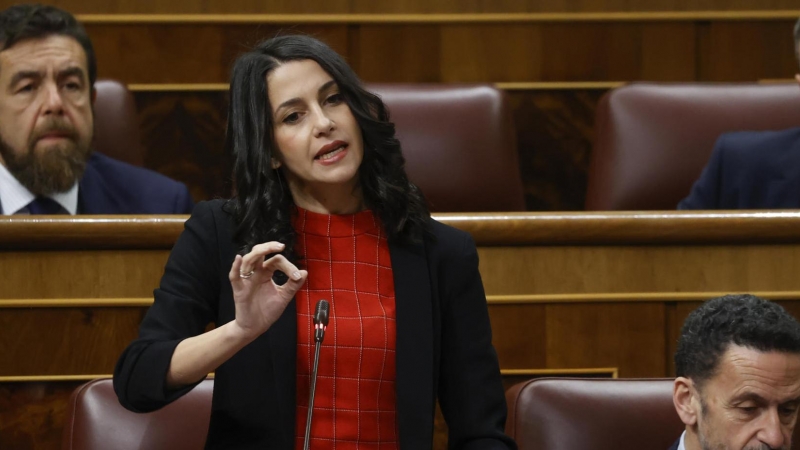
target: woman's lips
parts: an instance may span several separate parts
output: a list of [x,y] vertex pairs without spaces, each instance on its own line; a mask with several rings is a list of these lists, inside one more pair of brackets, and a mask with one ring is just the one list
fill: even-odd
[[319,160],[323,161],[328,160],[335,157],[335,155],[337,155],[346,150],[346,146],[347,145],[338,147],[332,151],[323,154],[316,158]]
[[320,159],[326,155],[333,152],[337,150],[341,147],[347,147],[348,145],[346,141],[336,140],[322,147],[317,153],[313,159]]
[[336,163],[342,160],[347,154],[347,145],[343,145],[336,148],[332,151],[323,154],[314,160],[323,165],[331,165]]

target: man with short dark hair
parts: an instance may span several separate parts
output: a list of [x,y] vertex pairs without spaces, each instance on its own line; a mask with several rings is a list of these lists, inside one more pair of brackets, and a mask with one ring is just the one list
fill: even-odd
[[24,4],[10,7],[0,12],[0,214],[166,214],[191,212],[193,203],[185,186],[157,173],[123,163],[91,151],[94,129],[94,114],[92,105],[95,97],[94,85],[97,74],[95,56],[91,42],[83,27],[69,13],[51,6]]
[[800,403],[800,324],[779,305],[751,295],[729,295],[707,301],[689,315],[684,323],[675,356],[677,377],[674,382],[673,401],[679,416],[686,426],[685,432],[670,450],[787,450],[791,448],[791,439]]
[[[690,194],[678,204],[678,209],[694,210],[709,209],[767,209],[800,208],[800,122],[797,127],[775,131],[744,131],[725,133],[718,138],[709,160],[701,175],[692,188]],[[795,55],[800,63],[800,19],[794,26]],[[800,72],[794,76],[800,84]],[[797,100],[800,104],[800,95]]]

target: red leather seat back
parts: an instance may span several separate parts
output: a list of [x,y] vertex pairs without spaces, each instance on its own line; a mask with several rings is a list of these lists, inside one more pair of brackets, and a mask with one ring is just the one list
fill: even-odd
[[515,385],[505,393],[509,409],[506,431],[518,444],[520,450],[640,450],[644,449],[667,450],[685,429],[674,408],[672,398],[673,379],[597,379],[575,378],[542,378]]
[[371,84],[366,87],[381,97],[389,109],[391,120],[395,123],[397,136],[401,141],[409,178],[423,191],[433,211],[444,212],[490,211],[525,211],[524,194],[519,170],[516,137],[509,107],[503,93],[491,85],[431,84]]
[[95,118],[94,139],[94,150],[116,159],[138,166],[144,166],[144,151],[141,143],[137,111],[133,95],[124,84],[114,80],[97,80],[95,84],[96,98],[94,105]]
[[63,436],[62,449],[67,450],[203,450],[205,443],[210,417],[213,380],[205,380],[187,394],[169,405],[155,412],[143,414],[130,412],[121,406],[114,391],[111,379],[102,379],[89,382],[79,387],[73,392],[69,406]]
[[750,130],[778,130],[798,126],[800,122],[800,88],[795,84],[655,84],[637,83],[611,90],[602,98],[596,113],[595,140],[589,171],[586,204],[586,210],[672,210],[687,195],[707,162],[717,138],[724,132]]

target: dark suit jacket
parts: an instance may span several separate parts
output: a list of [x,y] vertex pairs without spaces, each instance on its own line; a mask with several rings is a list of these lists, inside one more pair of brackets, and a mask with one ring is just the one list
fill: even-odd
[[[438,397],[449,428],[450,449],[500,449],[517,448],[503,433],[506,411],[497,358],[491,343],[491,332],[475,246],[468,234],[431,220],[429,226],[432,235],[419,244],[405,245],[390,244],[396,299],[397,338],[396,343],[396,386],[400,449],[408,450],[431,449],[435,402]],[[224,210],[222,200],[199,203],[172,251],[159,288],[155,292],[155,302],[142,322],[139,338],[126,349],[117,364],[114,377],[115,390],[125,408],[141,412],[156,410],[186,393],[191,387],[172,393],[165,389],[165,379],[174,349],[182,339],[202,333],[208,321],[224,324],[235,318],[232,290],[227,274],[238,249],[232,240],[234,225],[231,215]],[[277,322],[266,332],[217,369],[212,404],[212,414],[206,449],[261,448],[292,450],[295,444],[296,306],[292,301]]]
[[677,450],[680,442],[680,437],[679,439],[674,442],[674,444],[667,450]]
[[[122,162],[93,151],[88,160],[83,177],[79,182],[77,214],[190,214],[193,207],[193,201],[185,185],[156,172]],[[4,210],[0,204],[0,214]]]
[[88,161],[85,172],[79,183],[79,196],[78,213],[83,214],[190,214],[194,203],[185,185],[153,171],[128,164],[93,151]]
[[690,195],[679,203],[678,209],[765,209],[800,208],[800,127],[781,131],[725,133],[718,139],[709,162],[693,187]]

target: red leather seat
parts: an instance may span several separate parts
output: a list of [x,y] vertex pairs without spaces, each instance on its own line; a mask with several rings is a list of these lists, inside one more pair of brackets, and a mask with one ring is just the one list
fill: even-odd
[[657,84],[637,83],[611,90],[601,100],[596,112],[595,141],[588,176],[586,210],[672,210],[687,195],[707,162],[717,138],[724,132],[748,130],[778,130],[797,126],[800,122],[800,88],[795,84],[758,85],[754,84]]
[[119,160],[138,166],[144,166],[144,151],[141,143],[137,113],[134,97],[124,84],[114,80],[97,80],[95,84],[96,98],[94,105],[95,119],[94,150]]
[[514,385],[506,394],[509,412],[505,431],[517,442],[520,450],[640,450],[644,449],[667,450],[685,429],[674,408],[672,398],[673,379],[598,379],[576,378],[542,378]]
[[509,107],[503,92],[489,85],[433,84],[371,84],[366,87],[381,97],[390,110],[390,118],[395,123],[397,136],[401,141],[409,179],[420,187],[428,200],[432,211],[445,212],[489,211],[525,211],[524,193],[519,169],[516,137]]
[[155,412],[144,414],[139,414],[128,411],[121,406],[114,391],[111,379],[99,379],[87,383],[77,388],[73,393],[68,407],[67,418],[64,428],[62,446],[63,450],[200,450],[204,448],[210,417],[213,380],[205,380],[187,394],[171,404]]

